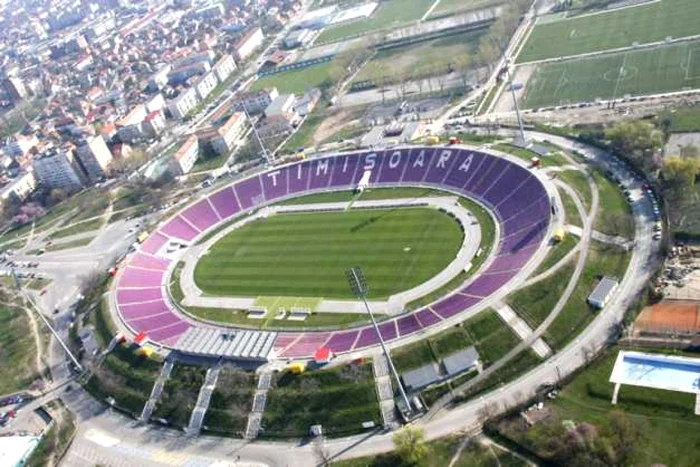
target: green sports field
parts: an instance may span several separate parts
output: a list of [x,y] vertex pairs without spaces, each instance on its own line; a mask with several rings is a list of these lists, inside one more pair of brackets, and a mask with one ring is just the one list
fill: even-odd
[[662,0],[646,5],[624,8],[615,11],[591,14],[570,19],[565,19],[536,25],[517,59],[520,63],[525,62],[586,53],[660,41],[664,41],[667,37],[678,38],[700,34],[700,0]]
[[525,108],[532,108],[605,99],[670,92],[700,87],[700,42],[691,42],[598,57],[539,65],[528,81],[522,101]]
[[195,281],[205,294],[223,296],[272,296],[345,298],[352,298],[345,276],[345,269],[355,266],[363,267],[370,287],[370,298],[384,298],[422,283],[446,267],[454,258],[461,246],[463,234],[456,220],[436,210],[425,208],[404,208],[388,210],[355,210],[339,212],[284,214],[258,220],[232,232],[216,243],[199,261],[195,269]]

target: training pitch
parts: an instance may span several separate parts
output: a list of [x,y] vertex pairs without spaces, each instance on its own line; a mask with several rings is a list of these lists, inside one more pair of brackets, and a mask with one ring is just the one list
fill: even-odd
[[646,95],[700,88],[700,42],[690,42],[676,45],[665,46],[598,57],[539,65],[528,81],[522,101],[525,108],[533,108],[582,102],[589,102],[600,99],[622,98],[626,96]]
[[463,241],[463,233],[458,222],[444,213],[428,208],[401,208],[382,210],[355,210],[336,212],[288,214],[280,214],[253,222],[233,231],[215,243],[196,265],[194,277],[196,284],[205,294],[223,296],[269,296],[344,298],[353,297],[344,274],[348,267],[361,266],[371,287],[369,298],[386,298],[398,292],[414,287],[436,275],[454,259]]
[[681,38],[700,34],[700,0],[662,0],[644,5],[623,8],[609,12],[603,12],[549,22],[536,25],[517,59],[520,63],[551,58],[575,55],[661,41],[671,38]]

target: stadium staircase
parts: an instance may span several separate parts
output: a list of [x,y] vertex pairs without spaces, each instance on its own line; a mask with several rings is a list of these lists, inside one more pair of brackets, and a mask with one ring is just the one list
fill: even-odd
[[397,427],[401,424],[397,421],[396,410],[394,399],[394,393],[388,361],[384,355],[380,354],[373,358],[373,370],[378,397],[383,420],[384,427],[392,429]]
[[185,431],[188,435],[195,435],[199,433],[207,410],[210,402],[211,396],[215,388],[222,368],[220,364],[216,366],[208,369],[205,378],[205,380],[200,390],[195,407],[191,415],[189,424]]
[[155,407],[160,398],[165,383],[170,377],[174,365],[171,360],[166,360],[158,377],[155,382],[148,400],[144,406],[142,413],[139,419],[144,422],[148,422]]
[[267,393],[271,385],[272,373],[269,371],[264,371],[259,374],[259,377],[257,387],[253,400],[253,404],[251,412],[249,415],[245,436],[245,438],[250,440],[256,438],[260,430],[262,417],[265,409],[267,397]]

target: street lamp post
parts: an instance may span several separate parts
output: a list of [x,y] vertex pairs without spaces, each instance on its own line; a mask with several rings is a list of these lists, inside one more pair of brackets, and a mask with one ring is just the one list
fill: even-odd
[[363,273],[362,269],[358,267],[354,267],[346,270],[346,274],[350,286],[354,294],[361,299],[369,316],[378,338],[383,352],[388,362],[389,366],[398,386],[400,392],[408,411],[412,413],[412,409],[398,374],[384,342],[377,324],[366,298],[369,289]]

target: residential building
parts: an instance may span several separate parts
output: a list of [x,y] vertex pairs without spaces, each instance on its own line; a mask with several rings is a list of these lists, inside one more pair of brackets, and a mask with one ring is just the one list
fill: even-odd
[[208,73],[211,69],[211,65],[207,62],[198,62],[173,69],[168,76],[169,83],[174,85],[179,84],[184,82],[193,76]]
[[206,130],[202,133],[202,137],[209,139],[209,142],[215,152],[220,155],[229,154],[236,146],[245,133],[246,125],[246,118],[244,112],[234,112],[224,124],[218,128]]
[[294,94],[283,94],[274,99],[266,108],[264,112],[266,119],[283,119],[292,124],[296,123],[300,116],[295,112],[294,107],[296,100]]
[[87,137],[77,148],[76,153],[89,180],[94,183],[107,175],[109,168],[113,161],[113,157],[102,136]]
[[162,110],[155,110],[147,115],[145,119],[143,124],[143,128],[145,133],[151,136],[156,136],[162,133],[166,127],[166,123],[164,114]]
[[212,68],[212,70],[216,75],[219,81],[223,82],[235,71],[237,67],[235,62],[233,58],[230,54],[224,54],[216,63]]
[[292,31],[288,34],[284,40],[284,44],[286,48],[291,49],[303,46],[309,43],[313,39],[314,33],[312,30],[303,28]]
[[20,157],[24,156],[32,149],[37,146],[38,142],[36,135],[28,135],[16,134],[8,140],[7,144],[3,148],[4,153],[12,157]]
[[143,122],[147,115],[146,106],[142,104],[138,104],[125,116],[116,122],[119,138],[124,142],[133,142],[143,137]]
[[211,66],[215,57],[215,53],[211,50],[207,50],[202,52],[191,54],[177,60],[173,65],[174,68],[179,68],[188,66],[200,63],[205,63]]
[[148,90],[152,91],[156,91],[161,89],[168,83],[169,75],[172,70],[172,65],[168,64],[158,69],[151,77],[148,84]]
[[169,101],[168,108],[173,118],[180,120],[184,119],[187,115],[199,102],[196,91],[192,88],[188,88],[175,98]]
[[276,99],[279,95],[277,88],[273,87],[274,88],[265,89],[252,93],[241,94],[232,104],[232,109],[236,111],[246,111],[250,114],[255,114],[263,112],[272,101]]
[[218,80],[214,72],[210,72],[197,79],[194,85],[197,95],[200,100],[204,100],[216,88],[218,84]]
[[19,201],[23,201],[35,191],[37,184],[35,176],[31,170],[26,172],[23,172],[18,175],[6,185],[0,188],[0,200],[4,202],[11,198],[13,198]]
[[169,161],[168,164],[171,172],[175,177],[189,173],[196,161],[199,155],[199,144],[198,139],[195,135],[191,135]]
[[264,40],[264,36],[261,27],[255,27],[243,35],[239,40],[234,43],[233,50],[235,57],[238,61],[243,61],[249,57],[257,48],[261,46]]
[[22,79],[17,76],[7,76],[2,80],[1,84],[3,89],[5,93],[9,99],[14,101],[21,100],[26,98],[28,94],[25,86]]
[[294,104],[294,112],[303,117],[311,113],[318,103],[322,95],[321,91],[317,87],[309,91],[299,98],[298,98]]
[[166,105],[165,100],[162,94],[159,93],[155,95],[145,103],[146,111],[147,113],[151,113],[158,110],[162,110]]
[[35,175],[38,183],[50,189],[62,189],[68,191],[77,191],[84,187],[85,183],[85,176],[72,150],[65,148],[60,148],[50,147],[43,152],[35,156],[32,161]]

